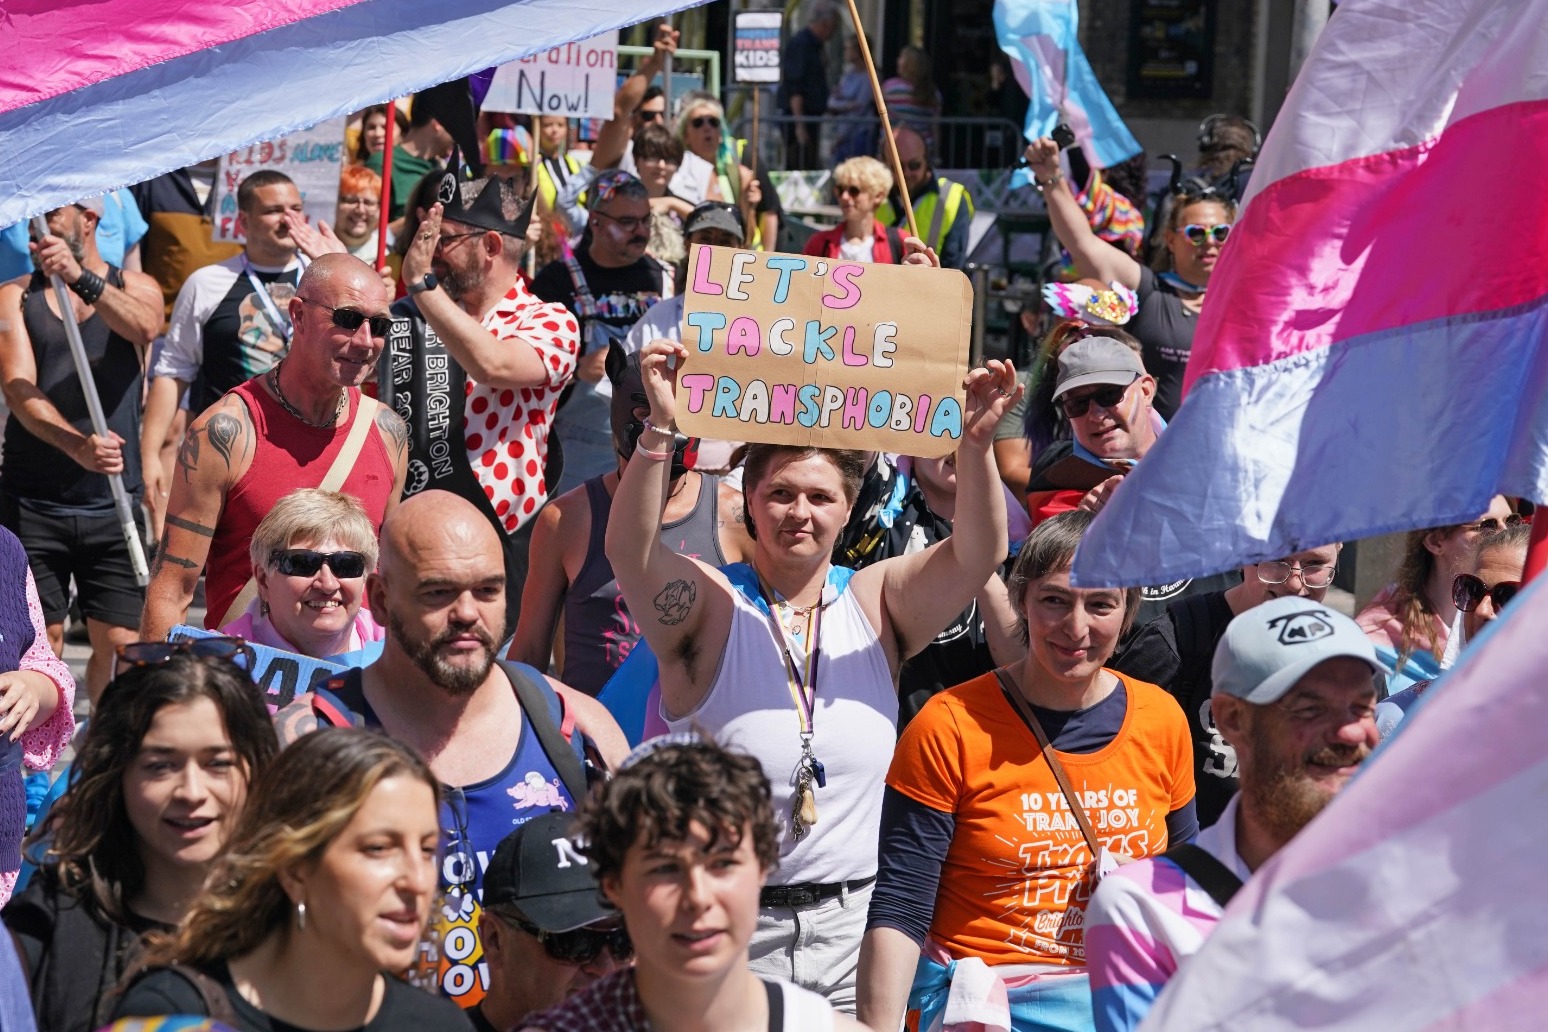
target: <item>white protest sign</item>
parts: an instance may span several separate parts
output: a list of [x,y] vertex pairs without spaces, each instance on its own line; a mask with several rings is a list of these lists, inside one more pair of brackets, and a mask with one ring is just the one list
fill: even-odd
[[243,239],[237,230],[237,190],[243,179],[262,168],[283,172],[295,183],[301,194],[306,215],[314,225],[320,218],[332,225],[335,220],[339,181],[344,155],[344,119],[335,119],[290,135],[276,141],[261,143],[227,154],[221,158],[216,180],[214,240],[239,242]]
[[616,78],[618,34],[616,30],[589,39],[565,44],[498,67],[481,110],[513,113],[560,115],[571,118],[612,118]]
[[779,12],[738,12],[735,16],[733,44],[733,78],[735,82],[776,83],[780,82],[780,43],[782,16]]

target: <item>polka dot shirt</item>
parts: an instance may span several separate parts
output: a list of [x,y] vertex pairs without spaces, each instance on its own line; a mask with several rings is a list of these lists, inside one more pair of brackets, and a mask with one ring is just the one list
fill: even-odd
[[503,341],[518,338],[535,348],[550,374],[543,384],[533,387],[496,389],[467,378],[464,432],[469,463],[507,533],[512,533],[529,520],[543,504],[547,494],[544,469],[552,423],[562,389],[574,373],[579,352],[579,334],[577,320],[561,305],[541,302],[519,280],[483,320],[482,326]]

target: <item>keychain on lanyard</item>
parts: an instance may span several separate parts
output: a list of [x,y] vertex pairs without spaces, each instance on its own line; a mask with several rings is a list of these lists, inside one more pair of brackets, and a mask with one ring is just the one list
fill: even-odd
[[825,602],[820,600],[812,612],[811,634],[808,643],[805,675],[796,663],[772,593],[765,588],[765,599],[768,603],[777,641],[785,659],[788,684],[798,715],[802,752],[793,776],[796,790],[791,816],[793,836],[798,842],[817,821],[816,801],[814,788],[825,788],[827,779],[824,765],[815,755],[812,747],[815,713],[815,696],[820,658],[820,632]]

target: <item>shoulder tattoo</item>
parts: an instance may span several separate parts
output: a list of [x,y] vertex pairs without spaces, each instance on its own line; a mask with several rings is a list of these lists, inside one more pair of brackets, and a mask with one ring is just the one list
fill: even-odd
[[205,446],[216,454],[229,470],[237,459],[247,454],[251,446],[250,421],[246,419],[244,406],[242,417],[224,410],[211,414],[202,428],[191,428],[185,435],[177,457],[177,464],[187,481],[200,467],[200,463],[210,457]]
[[694,581],[682,579],[669,582],[653,599],[653,604],[658,612],[658,621],[663,625],[674,626],[683,622],[691,611],[696,599],[696,585]]
[[395,451],[401,453],[407,449],[408,441],[408,429],[402,417],[386,405],[381,405],[378,410],[375,419],[376,425],[385,438],[391,442]]

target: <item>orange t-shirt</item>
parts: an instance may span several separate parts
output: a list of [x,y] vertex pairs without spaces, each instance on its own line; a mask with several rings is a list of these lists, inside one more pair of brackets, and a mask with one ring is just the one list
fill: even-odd
[[[1093,885],[1090,879],[1091,852],[1035,739],[990,672],[934,697],[904,730],[886,784],[921,804],[955,816],[955,833],[941,872],[930,935],[956,957],[977,956],[992,964],[1033,962],[1084,965],[1083,918]],[[1127,692],[1127,711],[1117,737],[1098,751],[1086,754],[1057,753],[1073,788],[1080,795],[1099,842],[1110,852],[1144,859],[1167,849],[1166,814],[1185,805],[1194,795],[1192,748],[1185,716],[1174,699],[1158,687],[1109,671],[1121,679]]]

